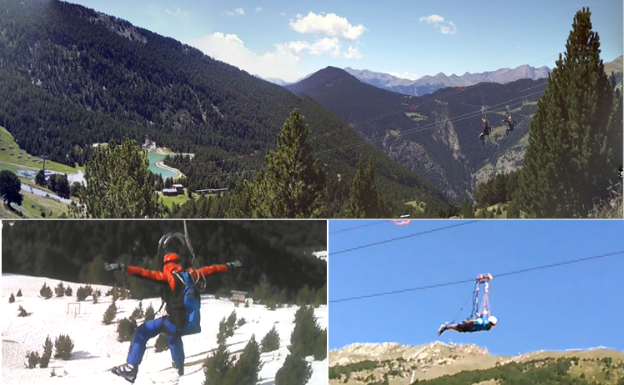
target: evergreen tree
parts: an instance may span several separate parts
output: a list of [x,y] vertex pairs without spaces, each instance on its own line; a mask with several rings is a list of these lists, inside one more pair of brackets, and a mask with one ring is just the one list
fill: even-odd
[[294,354],[289,354],[286,358],[283,366],[277,372],[275,378],[275,385],[306,385],[312,374],[312,370],[309,363],[301,356]]
[[55,341],[54,347],[56,351],[55,358],[59,358],[63,360],[70,360],[72,355],[72,351],[74,347],[74,343],[68,335],[60,335]]
[[372,157],[370,157],[368,166],[365,170],[363,160],[359,155],[358,162],[355,176],[351,186],[350,196],[340,216],[344,218],[373,218],[383,216],[375,182],[375,174],[372,161]]
[[63,297],[65,294],[65,289],[62,283],[63,282],[59,282],[59,283],[55,289],[55,293],[57,297]]
[[244,202],[252,211],[245,217],[274,218],[315,218],[321,215],[326,194],[326,178],[324,166],[319,166],[317,160],[313,156],[313,145],[308,141],[309,129],[298,109],[294,109],[284,124],[283,128],[278,137],[278,150],[269,154],[265,158],[267,169],[266,173],[259,173],[253,182],[247,182],[245,187],[249,201]]
[[224,385],[255,385],[258,381],[258,375],[261,368],[260,359],[260,351],[259,346],[253,334],[250,340],[245,347],[241,355],[234,368],[228,371],[225,377]]
[[615,77],[608,78],[604,71],[604,65],[599,56],[600,50],[599,35],[592,31],[589,10],[584,8],[575,15],[572,29],[567,40],[565,58],[560,57],[549,77],[547,88],[538,102],[536,113],[531,122],[529,143],[520,175],[520,198],[521,209],[530,215],[541,218],[562,218],[585,217],[597,201],[604,199],[608,194],[608,187],[617,179],[617,172],[622,163],[622,95],[615,88]]
[[23,296],[22,295],[21,289],[19,289],[16,296],[19,297]]
[[289,349],[291,353],[305,357],[314,354],[316,341],[321,331],[314,314],[314,308],[310,306],[302,306],[297,311],[295,315],[295,326],[292,332]]
[[146,322],[154,319],[155,317],[155,312],[153,307],[151,303],[150,304],[146,310],[144,319]]
[[62,174],[60,175],[56,175],[56,190],[54,190],[61,198],[68,199],[70,198],[70,186],[66,174]]
[[271,330],[265,335],[261,341],[261,350],[263,353],[273,351],[279,349],[280,345],[280,337],[274,325]]
[[45,281],[41,289],[40,290],[40,294],[43,298],[48,299],[50,299],[52,296],[52,291],[49,286],[45,283]]
[[118,146],[113,140],[106,146],[101,146],[95,151],[86,165],[85,170],[86,187],[80,191],[79,196],[82,203],[86,204],[87,214],[94,218],[142,218],[146,216],[153,218],[163,217],[164,207],[150,182],[149,162],[146,153],[137,146],[134,141],[128,139]]
[[104,325],[110,325],[114,319],[117,313],[117,309],[115,301],[113,301],[110,306],[109,306],[105,312],[103,317],[103,321],[102,321]]
[[45,187],[47,185],[45,177],[45,174],[42,168],[37,174],[35,178],[35,182],[37,185]]
[[16,203],[18,206],[22,204],[23,198],[20,192],[21,190],[21,182],[16,174],[8,170],[2,170],[0,173],[0,197],[10,205],[10,203]]
[[229,363],[229,353],[226,348],[225,344],[219,344],[216,350],[206,360],[203,365],[205,376],[205,380],[204,385],[223,385],[225,377],[230,368]]
[[47,337],[44,344],[44,352],[40,359],[40,367],[43,368],[47,368],[52,355],[53,349],[53,345],[51,340],[49,336],[47,336]]

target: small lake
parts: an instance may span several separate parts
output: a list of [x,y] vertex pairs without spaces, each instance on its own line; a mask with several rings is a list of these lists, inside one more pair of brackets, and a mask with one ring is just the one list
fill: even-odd
[[157,153],[153,151],[148,151],[149,166],[149,170],[155,174],[161,174],[162,178],[176,177],[176,174],[168,170],[163,169],[156,166],[156,163],[165,159],[166,155],[157,154]]

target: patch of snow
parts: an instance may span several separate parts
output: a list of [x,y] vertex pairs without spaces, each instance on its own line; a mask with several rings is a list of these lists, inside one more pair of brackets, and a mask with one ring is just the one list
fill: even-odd
[[[2,306],[4,315],[2,319],[2,384],[84,384],[85,380],[97,383],[113,382],[121,384],[126,382],[108,371],[112,367],[125,363],[130,342],[119,343],[116,339],[117,324],[103,325],[102,318],[112,299],[104,295],[111,287],[100,285],[91,285],[94,290],[99,289],[103,295],[95,305],[90,296],[78,306],[75,295],[78,288],[85,285],[63,281],[64,286],[71,285],[74,296],[46,299],[40,297],[39,291],[44,282],[53,290],[61,281],[53,279],[10,274],[2,274]],[[217,348],[216,337],[220,320],[229,316],[234,309],[238,319],[245,318],[246,323],[235,330],[235,334],[227,340],[231,354],[243,349],[253,334],[258,343],[274,325],[280,336],[282,346],[276,351],[261,354],[261,360],[264,364],[259,374],[259,385],[273,385],[276,372],[283,366],[286,357],[291,333],[294,327],[294,317],[297,307],[286,307],[271,311],[261,305],[235,306],[233,302],[223,299],[218,300],[209,294],[202,297],[202,333],[183,337],[186,364],[200,361],[185,367],[185,376],[179,377],[171,365],[171,356],[168,350],[158,353],[154,351],[155,338],[149,341],[135,384],[177,383],[181,385],[200,384],[205,379],[202,367],[203,361],[212,349]],[[29,351],[43,352],[43,345],[48,335],[53,341],[61,334],[68,334],[74,343],[73,358],[68,361],[52,358],[48,368],[26,369],[26,356]],[[328,359],[311,363],[313,374],[307,385],[328,384]],[[139,301],[135,300],[118,300],[116,321],[130,316]],[[315,309],[315,315],[321,328],[327,328],[328,322],[327,305]],[[160,298],[142,300],[144,311],[151,304],[156,311],[160,306]],[[13,303],[7,302],[11,293],[16,294],[20,288],[23,295]],[[26,317],[17,317],[20,304],[30,314]],[[56,375],[51,377],[52,369]]]
[[327,261],[328,259],[328,252],[326,249],[325,251],[321,251],[313,252],[312,254],[316,257],[322,260]]

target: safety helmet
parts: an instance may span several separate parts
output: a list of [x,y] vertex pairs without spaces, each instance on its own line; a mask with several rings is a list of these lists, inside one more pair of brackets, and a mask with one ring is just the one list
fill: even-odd
[[159,252],[163,257],[163,265],[168,263],[175,262],[180,263],[182,254],[186,248],[186,244],[185,239],[183,234],[177,233],[171,233],[163,235],[159,242]]
[[164,256],[163,260],[163,264],[173,263],[175,262],[179,263],[180,262],[180,258],[178,254],[172,253],[168,253]]
[[509,120],[513,119],[512,118],[510,114],[509,116]]
[[485,123],[487,120],[484,118],[482,118],[483,123]]
[[494,326],[498,325],[497,324],[497,318],[495,316],[491,316],[488,318],[488,322]]

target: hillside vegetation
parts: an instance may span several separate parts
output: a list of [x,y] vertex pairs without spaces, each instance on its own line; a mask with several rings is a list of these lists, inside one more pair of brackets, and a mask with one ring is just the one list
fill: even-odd
[[624,353],[606,349],[598,349],[582,351],[556,352],[545,351],[510,357],[488,355],[487,350],[471,345],[445,345],[438,342],[420,347],[411,347],[394,344],[358,344],[336,351],[330,351],[330,384],[392,385],[415,384],[431,384],[436,385],[449,384],[466,385],[541,384],[624,385]]
[[[353,177],[358,154],[375,159],[380,190],[390,200],[408,201],[416,199],[426,201],[432,209],[445,203],[443,195],[428,182],[366,143],[340,119],[309,98],[299,98],[284,88],[260,79],[225,63],[213,59],[194,48],[134,26],[123,20],[80,6],[58,1],[30,0],[20,1],[0,0],[4,13],[0,21],[0,124],[7,128],[26,152],[33,154],[47,153],[51,159],[69,166],[82,165],[90,157],[93,143],[121,142],[126,136],[142,144],[145,135],[161,146],[180,152],[194,153],[194,163],[168,161],[187,176],[186,183],[193,189],[221,187],[235,188],[238,182],[253,175],[251,171],[262,167],[265,155],[275,148],[277,135],[293,108],[299,108],[309,124],[317,156],[325,163],[331,180]],[[335,197],[339,201],[348,199],[347,195]]]

